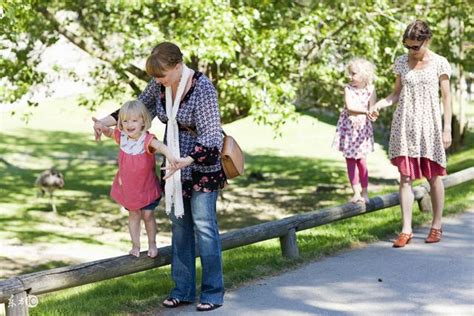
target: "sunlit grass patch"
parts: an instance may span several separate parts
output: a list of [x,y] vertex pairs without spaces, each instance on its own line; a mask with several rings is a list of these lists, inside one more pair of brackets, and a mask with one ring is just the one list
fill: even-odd
[[[130,243],[127,231],[127,217],[109,197],[110,186],[116,170],[117,145],[109,139],[95,144],[89,119],[81,110],[75,114],[71,128],[66,123],[42,129],[40,120],[28,127],[11,126],[0,132],[0,209],[0,239],[26,246],[42,245],[61,246],[74,245],[75,249],[112,249],[126,253]],[[302,116],[299,121],[287,123],[280,138],[274,138],[272,128],[255,125],[250,118],[238,121],[223,128],[236,138],[246,153],[246,175],[230,181],[230,185],[222,193],[218,203],[219,226],[223,232],[347,202],[351,192],[342,155],[330,147],[335,128],[332,119]],[[301,257],[296,260],[282,258],[278,238],[224,252],[224,276],[227,289],[246,282],[282,272],[308,261],[377,240],[388,240],[400,230],[400,208],[395,207],[298,232],[297,237]],[[147,312],[156,308],[172,287],[169,266],[124,277],[39,296],[40,306],[30,310],[33,315],[95,314],[115,314]],[[370,196],[399,191],[396,180],[391,174],[395,169],[388,161],[380,145],[369,157]],[[38,198],[33,184],[39,173],[54,164],[65,175],[66,187],[54,193],[58,212],[52,213],[48,197]],[[469,182],[446,191],[446,214],[461,212],[474,204],[474,182]],[[448,172],[452,173],[474,165],[473,133],[469,133],[465,147],[459,152],[449,156]],[[25,265],[21,273],[36,271],[77,263],[69,260],[46,259],[35,266]],[[157,214],[158,237],[170,236],[170,224],[161,204]],[[431,215],[422,213],[414,206],[414,224],[420,225],[428,221]],[[55,112],[58,108],[49,108],[44,111]],[[38,119],[49,117],[44,112]]]

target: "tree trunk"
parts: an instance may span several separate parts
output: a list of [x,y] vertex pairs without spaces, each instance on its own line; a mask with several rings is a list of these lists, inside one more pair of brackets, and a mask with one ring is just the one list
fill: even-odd
[[[466,118],[464,97],[463,88],[463,83],[466,83],[466,80],[462,64],[458,64],[458,81],[456,85],[455,92],[456,100],[458,105],[457,114],[453,110],[452,125],[452,144],[449,150],[451,153],[456,151],[463,145],[464,139],[465,134],[467,130],[467,122]],[[463,41],[464,29],[464,24],[462,20],[459,23],[458,29],[460,41],[459,44],[459,56],[460,60],[464,60],[464,45]]]

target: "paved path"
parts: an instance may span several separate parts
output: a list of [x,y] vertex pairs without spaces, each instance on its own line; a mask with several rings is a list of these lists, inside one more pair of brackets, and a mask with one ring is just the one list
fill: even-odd
[[[224,306],[206,315],[389,315],[474,315],[474,210],[458,216],[444,219],[444,237],[442,242],[437,244],[425,244],[423,240],[430,229],[426,226],[415,231],[415,237],[407,247],[400,249],[393,249],[389,240],[371,244],[365,248],[348,251],[304,266],[296,270],[251,284],[226,293]],[[177,315],[204,314],[195,312],[195,307],[191,305],[174,310],[160,310],[160,315]]]

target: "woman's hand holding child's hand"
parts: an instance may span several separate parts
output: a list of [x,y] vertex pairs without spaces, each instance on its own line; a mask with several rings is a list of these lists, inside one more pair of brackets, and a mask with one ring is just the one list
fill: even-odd
[[94,123],[93,127],[95,136],[95,141],[99,141],[101,140],[101,136],[103,132],[103,131],[106,127],[102,122],[94,117],[92,117],[92,119]]
[[100,141],[101,140],[101,136],[102,134],[108,137],[112,137],[113,135],[113,129],[107,126],[100,120],[98,120],[94,117],[92,117],[92,119],[94,122],[94,127],[93,125],[95,135],[95,139],[96,141]]
[[374,109],[369,111],[368,110],[367,115],[368,119],[373,122],[376,121],[379,115],[379,113],[377,109]]
[[170,160],[169,159],[170,164],[167,166],[163,168],[160,169],[163,170],[169,170],[163,178],[165,180],[169,178],[178,170],[186,167],[192,164],[194,160],[191,157],[187,156],[189,157]]

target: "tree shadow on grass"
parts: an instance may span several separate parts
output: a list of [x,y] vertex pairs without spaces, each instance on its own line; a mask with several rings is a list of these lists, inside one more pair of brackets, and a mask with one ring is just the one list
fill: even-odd
[[[54,166],[63,173],[66,182],[65,189],[74,191],[85,192],[95,198],[108,194],[109,187],[115,168],[116,146],[111,142],[107,144],[102,143],[98,145],[90,140],[90,136],[59,131],[52,132],[46,131],[36,132],[24,128],[13,135],[0,133],[0,155],[10,164],[0,163],[0,170],[3,180],[1,186],[3,193],[0,197],[0,203],[7,203],[18,198],[18,194],[31,197],[37,192],[33,185],[37,176],[44,170]],[[30,137],[33,133],[35,137]]]
[[467,168],[474,167],[474,129],[469,129],[466,133],[463,146],[455,153],[449,154],[447,158],[448,160],[448,164],[447,171],[448,169],[448,174],[462,170]]
[[103,243],[94,238],[90,237],[80,237],[82,236],[64,234],[48,231],[31,230],[11,231],[5,228],[4,232],[10,232],[14,233],[15,237],[19,239],[22,244],[31,244],[39,242],[45,242],[58,243],[72,241],[77,241],[84,242],[89,244],[102,245]]
[[[294,214],[310,211],[326,206],[335,204],[344,199],[344,195],[346,182],[345,177],[345,171],[337,161],[299,157],[285,157],[274,155],[254,155],[246,154],[246,170],[245,175],[230,181],[230,185],[224,190],[219,225],[225,230],[248,226],[288,216]],[[334,186],[333,190],[317,192],[317,188],[323,184]]]
[[[386,122],[388,118],[392,116],[391,112],[381,114],[386,117],[383,121],[379,120],[373,123],[374,138],[375,142],[381,145],[384,151],[388,151],[389,140],[390,136],[390,130],[387,126]],[[333,126],[336,127],[339,116],[339,113],[336,113],[323,108],[318,108],[310,110],[302,111],[301,114],[311,116],[316,118],[320,121]],[[388,119],[389,123],[392,120]]]
[[[30,143],[25,139],[19,139],[20,148],[15,142],[3,143],[3,139],[17,136],[0,134],[0,156],[6,155],[10,165],[0,162],[0,173],[11,178],[7,184],[0,183],[0,188],[8,194],[8,198],[0,197],[0,203],[25,204],[18,215],[6,217],[0,214],[0,224],[10,226],[9,230],[13,233],[15,227],[24,230],[19,233],[27,234],[31,227],[31,221],[46,222],[44,215],[49,214],[43,207],[40,212],[25,202],[32,198],[31,188],[37,173],[45,168],[39,164],[29,168],[8,159],[8,154],[19,147],[28,160],[36,159],[49,162],[59,161],[59,167],[65,167],[66,185],[65,191],[71,195],[62,194],[58,197],[65,203],[59,209],[59,216],[76,220],[80,218],[89,223],[97,223],[101,218],[99,214],[113,205],[108,196],[111,181],[116,169],[115,165],[116,147],[113,143],[98,145],[88,140],[89,136],[66,133],[61,134],[62,144],[51,145],[48,139],[54,139],[58,133],[40,131],[47,136],[37,138],[35,143]],[[246,155],[247,165],[246,175],[230,181],[230,186],[224,191],[219,210],[220,226],[225,230],[235,229],[331,205],[339,204],[346,201],[347,193],[342,189],[326,192],[316,193],[317,186],[323,184],[334,184],[344,187],[346,182],[345,167],[337,161],[296,157],[283,157],[270,154],[260,155]],[[172,287],[169,268],[163,268],[82,287],[66,296],[52,294],[51,298],[40,297],[41,305],[31,311],[31,315],[42,314],[66,313],[72,311],[102,314],[144,311],[158,305]],[[288,268],[288,261],[280,256],[280,249],[276,247],[268,251],[268,244],[257,244],[224,253],[225,277],[232,280],[225,282],[230,286],[280,270]],[[314,234],[310,229],[297,234],[302,257],[309,258],[330,253],[338,248],[349,246],[352,242],[331,233]],[[359,240],[372,240],[386,233],[394,232],[400,221],[397,209],[396,215],[380,223],[374,218],[373,227],[364,232],[360,229],[359,218],[342,221],[335,231],[357,236]],[[119,214],[114,214],[100,225],[115,227],[114,221],[123,217]],[[170,223],[165,216],[160,214],[159,221]],[[251,176],[252,173],[261,174],[263,178]],[[160,230],[169,229],[169,224],[164,228],[159,226]],[[367,215],[368,221],[373,215]],[[465,159],[459,165],[465,164]]]
[[[2,177],[0,203],[12,203],[20,206],[21,216],[30,214],[30,219],[52,216],[51,207],[47,198],[40,199],[36,198],[35,179],[40,172],[54,165],[65,175],[65,188],[55,193],[58,212],[57,217],[69,219],[84,225],[90,223],[115,231],[124,230],[124,214],[118,212],[119,207],[109,197],[110,186],[116,170],[117,145],[110,139],[97,144],[91,139],[90,135],[64,132],[38,131],[23,129],[14,134],[0,134],[0,154],[8,164],[0,162],[0,172]],[[254,155],[246,154],[246,175],[230,181],[230,185],[222,193],[218,205],[219,223],[223,231],[249,226],[324,207],[347,201],[348,189],[344,166],[338,161],[300,157],[285,157],[269,153]],[[163,212],[163,202],[156,213],[160,232],[170,233],[171,226],[167,217]],[[334,186],[331,190],[317,191],[321,185]],[[29,224],[24,220],[25,232]]]
[[[118,213],[119,208],[109,197],[111,183],[116,171],[117,146],[111,139],[96,144],[88,134],[71,133],[62,131],[35,131],[27,129],[22,129],[14,134],[0,134],[0,154],[7,163],[0,161],[0,173],[2,177],[0,203],[9,203],[18,205],[22,216],[29,214],[30,220],[39,219],[46,215],[51,218],[52,214],[48,199],[37,199],[34,182],[38,174],[51,166],[55,166],[65,175],[65,190],[59,190],[55,193],[58,212],[57,216],[84,223],[89,222],[115,230],[124,230],[123,214]],[[345,180],[344,171],[336,161],[295,157],[282,157],[270,154],[246,156],[247,169],[246,175],[231,181],[231,185],[222,194],[222,198],[219,203],[220,225],[224,230],[233,229],[255,224],[293,214],[315,209],[338,200],[341,194],[337,191],[315,193],[319,184],[342,184]],[[170,232],[169,219],[161,213],[157,217],[160,231]],[[260,181],[252,177],[252,173],[262,174],[264,178]],[[23,222],[26,231],[29,223]],[[164,210],[162,204],[157,212]],[[30,234],[24,234],[25,239]]]
[[[369,242],[382,239],[386,240],[387,236],[398,231],[400,227],[400,216],[397,207],[343,220],[330,224],[297,232],[297,237],[301,258],[292,260],[282,257],[278,239],[271,240],[229,250],[223,252],[224,276],[227,289],[235,287],[247,281],[259,279],[269,275],[273,275],[292,268],[310,260],[314,260],[337,252],[363,242]],[[81,314],[112,314],[133,313],[160,314],[157,308],[173,286],[170,274],[169,267],[155,269],[90,285],[83,286],[75,290],[68,290],[38,297],[41,303],[29,312],[33,315],[66,314],[71,311]],[[448,195],[454,193],[462,197],[471,192],[474,181],[469,181],[469,185],[460,189],[453,188],[448,190]],[[414,223],[418,225],[426,221],[427,215],[415,210],[414,215]],[[199,283],[201,270],[198,262],[197,283]],[[453,205],[453,209],[459,209],[459,205]]]
[[[12,134],[0,133],[0,176],[2,180],[0,184],[0,203],[10,205],[8,213],[0,214],[0,219],[4,225],[2,230],[26,243],[33,243],[40,239],[44,241],[71,241],[75,240],[93,244],[101,244],[92,237],[78,235],[39,229],[39,225],[44,223],[62,226],[64,221],[81,220],[84,224],[87,222],[96,224],[103,218],[102,214],[109,212],[112,203],[108,197],[111,183],[115,172],[117,149],[113,141],[97,144],[90,139],[90,135],[57,131],[37,131],[26,129],[22,129]],[[52,213],[48,198],[37,198],[37,189],[34,184],[37,176],[43,171],[54,165],[65,177],[65,186],[63,190],[58,190],[54,193],[58,214]],[[12,217],[11,209],[15,210]],[[108,225],[102,220],[101,224]],[[123,216],[117,212],[117,216]]]
[[[13,257],[4,257],[0,256],[0,262],[2,262],[0,269],[0,279],[4,279],[10,276],[14,275],[25,274],[42,271],[55,268],[66,266],[73,263],[70,261],[55,260],[40,264],[28,257],[23,258]],[[1,274],[5,272],[7,274]]]

